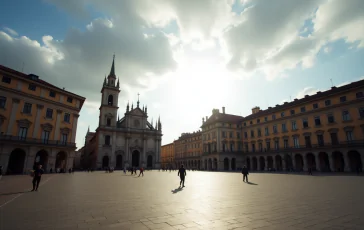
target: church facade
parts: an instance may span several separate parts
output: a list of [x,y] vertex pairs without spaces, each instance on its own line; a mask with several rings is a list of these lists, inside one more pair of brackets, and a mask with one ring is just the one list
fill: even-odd
[[159,118],[154,126],[148,120],[148,115],[147,106],[140,108],[139,96],[136,106],[127,104],[124,117],[119,118],[118,113],[118,101],[120,90],[120,84],[115,74],[115,64],[113,59],[113,61],[110,73],[104,80],[101,92],[102,96],[101,101],[98,126],[95,132],[88,132],[86,135],[84,150],[82,156],[83,168],[88,168],[103,169],[109,167],[113,167],[117,169],[128,167],[160,168],[160,159],[162,132],[162,125]]

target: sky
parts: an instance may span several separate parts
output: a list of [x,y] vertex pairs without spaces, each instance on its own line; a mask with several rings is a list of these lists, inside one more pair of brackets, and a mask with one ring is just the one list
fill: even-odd
[[128,1],[110,0],[106,1],[90,0],[0,0],[0,64],[28,74],[32,73],[57,86],[85,97],[86,101],[80,113],[76,140],[78,148],[82,147],[88,126],[92,132],[97,128],[103,80],[110,71],[113,56],[115,53],[115,70],[121,84],[119,99],[119,115],[123,118],[128,100],[135,105],[140,92],[140,103],[148,107],[148,121],[155,120],[160,116],[163,130],[162,145],[167,144],[178,138],[181,133],[198,131],[203,117],[211,115],[214,108],[226,107],[226,113],[244,116],[251,114],[251,109],[257,105],[262,109],[329,89],[332,85],[339,86],[364,78],[364,0],[269,0],[138,0]]

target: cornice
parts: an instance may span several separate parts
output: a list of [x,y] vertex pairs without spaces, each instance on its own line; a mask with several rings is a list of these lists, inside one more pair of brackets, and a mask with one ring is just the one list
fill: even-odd
[[0,85],[0,90],[9,91],[7,92],[13,93],[17,95],[19,95],[25,98],[29,98],[34,100],[36,101],[40,101],[55,105],[59,107],[67,108],[68,109],[74,111],[80,112],[81,109],[75,108],[77,107],[72,107],[65,104],[63,104],[59,102],[53,101],[46,98],[43,98],[39,96],[35,96],[30,94],[28,94],[22,91],[17,90],[10,88],[4,87]]

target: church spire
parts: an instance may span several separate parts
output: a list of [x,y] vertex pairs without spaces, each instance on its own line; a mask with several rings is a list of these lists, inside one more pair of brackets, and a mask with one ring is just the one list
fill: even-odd
[[139,96],[140,94],[138,92],[138,99],[137,104],[137,108],[139,108],[139,102],[140,104],[139,100]]
[[113,56],[113,60],[111,70],[109,75],[111,76],[115,76],[115,63],[114,65],[115,53]]
[[90,126],[88,126],[87,135],[90,131]]

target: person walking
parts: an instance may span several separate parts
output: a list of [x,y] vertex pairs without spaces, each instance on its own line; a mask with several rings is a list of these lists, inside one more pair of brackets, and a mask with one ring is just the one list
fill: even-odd
[[124,166],[124,171],[123,169],[125,175],[126,173],[126,166]]
[[182,164],[178,172],[178,176],[180,177],[180,188],[182,184],[182,187],[186,187],[184,185],[186,173],[186,171],[183,164]]
[[32,183],[33,185],[33,189],[30,191],[37,191],[41,180],[41,177],[44,172],[43,168],[42,170],[42,165],[38,165],[37,169],[34,170],[33,175],[33,179]]
[[242,169],[243,179],[244,183],[246,179],[247,184],[248,182],[248,177],[249,173],[248,168],[244,165]]
[[139,176],[137,177],[140,177],[140,175],[144,176],[143,170],[144,171],[143,167],[141,167],[140,170]]

